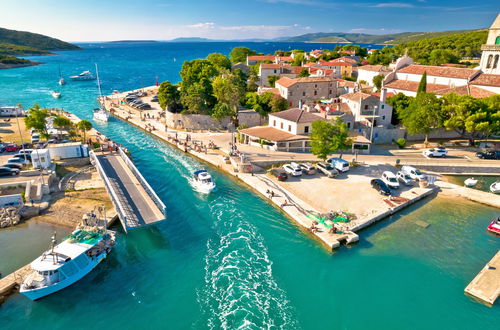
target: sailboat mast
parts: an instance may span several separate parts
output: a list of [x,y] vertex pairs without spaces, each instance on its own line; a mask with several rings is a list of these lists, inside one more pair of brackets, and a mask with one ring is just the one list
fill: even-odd
[[100,82],[99,74],[98,70],[98,66],[96,62],[95,66],[96,70],[97,84],[98,84],[99,98],[99,103],[103,102],[102,99],[102,92]]

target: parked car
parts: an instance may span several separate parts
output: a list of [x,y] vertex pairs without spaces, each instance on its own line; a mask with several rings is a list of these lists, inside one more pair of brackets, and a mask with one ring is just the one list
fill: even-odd
[[29,161],[28,161],[23,158],[19,158],[13,157],[15,158],[9,158],[7,161],[7,163],[13,163],[22,165],[24,168],[28,163],[29,165]]
[[5,146],[5,152],[15,152],[19,150],[19,146],[15,144],[11,143]]
[[413,180],[421,180],[425,179],[425,175],[419,170],[412,166],[406,165],[401,168],[402,172],[409,175]]
[[32,134],[31,139],[31,143],[34,144],[39,143],[40,141],[40,134],[35,132],[35,133]]
[[403,183],[404,185],[408,186],[412,186],[414,185],[414,181],[410,176],[410,175],[401,171],[398,171],[396,175],[398,180],[399,181]]
[[427,157],[446,157],[448,152],[443,148],[434,148],[426,150],[423,151],[423,155]]
[[393,172],[388,171],[384,171],[382,174],[381,178],[384,183],[390,188],[394,189],[398,189],[399,188],[399,184],[398,180],[396,176]]
[[385,184],[385,182],[380,179],[372,179],[371,182],[371,186],[379,192],[380,194],[385,195],[391,195],[391,191],[389,187]]
[[339,158],[331,158],[327,161],[330,162],[332,166],[340,172],[345,172],[349,171],[349,162],[343,159]]
[[272,169],[270,173],[280,181],[286,181],[288,178],[288,176],[286,172],[282,169]]
[[300,167],[296,166],[292,166],[291,164],[285,164],[287,165],[283,165],[283,169],[287,172],[286,173],[292,176],[300,176],[302,175],[302,171]]
[[14,169],[6,167],[0,167],[0,176],[11,176],[18,175],[20,173],[19,169]]
[[150,105],[146,103],[143,103],[136,106],[136,108],[143,110],[147,110],[151,109],[151,106]]
[[159,102],[158,97],[157,95],[156,95],[152,97],[151,100],[153,102]]
[[0,167],[7,167],[9,168],[22,170],[22,166],[23,167],[21,164],[11,163],[8,163],[0,165]]
[[308,175],[312,175],[316,173],[316,169],[312,164],[308,163],[301,163],[299,165],[302,170],[302,172]]
[[32,156],[31,158],[31,154],[25,153],[27,154],[23,153],[18,153],[14,155],[13,154],[12,158],[20,158],[25,159],[31,162]]
[[477,152],[475,156],[481,159],[491,159],[496,160],[500,159],[500,150],[490,150],[492,151],[489,151]]
[[6,152],[5,151],[5,145],[2,143],[0,143],[0,153]]
[[317,164],[317,167],[318,171],[326,175],[331,178],[336,177],[339,173],[339,171],[332,167],[330,163],[325,162],[321,162]]
[[31,154],[33,151],[33,149],[25,147],[24,149],[20,149],[18,152],[18,154],[26,154],[31,155]]
[[27,142],[25,142],[21,144],[20,147],[22,149],[28,149],[32,148],[32,144]]

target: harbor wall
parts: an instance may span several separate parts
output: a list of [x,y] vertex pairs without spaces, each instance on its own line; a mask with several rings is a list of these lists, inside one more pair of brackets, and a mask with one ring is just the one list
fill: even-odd
[[[187,114],[173,113],[169,111],[165,111],[166,124],[168,127],[176,129],[195,130],[226,130],[230,127],[231,119],[230,117],[226,117],[219,121],[208,115],[192,114]],[[248,127],[259,126],[264,120],[258,113],[252,110],[245,110],[238,113],[238,117],[239,125],[245,125]]]

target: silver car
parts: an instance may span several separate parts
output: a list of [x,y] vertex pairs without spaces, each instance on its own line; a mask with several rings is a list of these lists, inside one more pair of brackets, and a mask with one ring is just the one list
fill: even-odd
[[319,172],[321,172],[326,175],[330,178],[332,178],[336,177],[339,173],[340,172],[336,169],[332,167],[330,163],[322,162],[321,162],[317,164],[317,168]]

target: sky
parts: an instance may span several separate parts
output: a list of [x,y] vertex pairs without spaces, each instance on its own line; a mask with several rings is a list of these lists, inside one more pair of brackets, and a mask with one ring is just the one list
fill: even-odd
[[470,29],[489,27],[500,11],[500,0],[471,1],[467,0],[354,0],[350,1],[316,0],[116,0],[0,0],[0,27],[39,33],[67,41],[105,41],[131,39],[144,40],[168,40],[180,37],[203,37],[213,39],[244,39],[257,38],[268,39],[298,35],[315,32],[356,32],[372,34],[381,34],[403,32],[419,32]]

